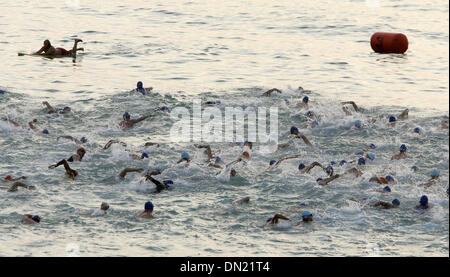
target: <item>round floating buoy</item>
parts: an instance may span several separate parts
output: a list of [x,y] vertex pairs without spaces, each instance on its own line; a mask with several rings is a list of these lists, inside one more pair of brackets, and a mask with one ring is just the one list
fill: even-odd
[[371,46],[374,51],[378,53],[397,53],[401,54],[407,51],[408,47],[408,41],[407,37],[403,34],[399,33],[389,33],[377,32],[372,35],[371,40]]

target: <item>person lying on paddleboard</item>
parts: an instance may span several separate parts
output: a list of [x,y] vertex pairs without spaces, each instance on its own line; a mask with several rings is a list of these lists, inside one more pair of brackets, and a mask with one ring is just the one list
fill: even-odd
[[49,40],[45,40],[42,47],[37,52],[33,53],[34,55],[55,56],[75,56],[77,51],[84,51],[84,48],[77,48],[77,44],[83,40],[79,39],[75,39],[73,48],[71,50],[67,50],[63,48],[56,48],[52,46]]

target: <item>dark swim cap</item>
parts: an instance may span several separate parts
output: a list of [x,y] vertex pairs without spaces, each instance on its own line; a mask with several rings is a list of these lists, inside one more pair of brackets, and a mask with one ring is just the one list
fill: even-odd
[[265,221],[267,222],[269,222],[274,218],[270,217]]
[[272,160],[268,163],[271,165],[277,162],[275,161],[277,160]]
[[141,156],[141,159],[149,158],[148,154],[145,152],[143,152]]
[[293,125],[290,129],[290,133],[293,134],[296,132],[298,132],[298,128],[294,126]]
[[362,156],[360,159],[359,157],[358,164],[359,165],[365,165],[365,160]]
[[143,84],[140,80],[138,83],[137,81],[137,87],[138,89],[143,88]]
[[171,180],[170,179],[163,181],[165,184],[173,184],[175,183]]
[[388,183],[390,182],[394,182],[394,178],[392,176],[388,175],[385,177],[385,178]]
[[152,210],[154,208],[154,204],[153,206],[152,202],[149,201],[145,203],[145,210],[147,211],[148,210]]
[[374,149],[376,148],[376,145],[372,143],[372,144],[369,145],[369,148]]
[[391,192],[391,190],[389,186],[385,186],[383,189],[383,191],[387,192]]
[[400,152],[403,153],[407,151],[407,148],[405,144],[402,144],[400,147]]
[[126,120],[130,119],[131,117],[129,113],[127,112],[126,111],[123,115],[123,119]]
[[79,140],[83,143],[86,143],[88,141],[86,137],[83,137]]
[[5,91],[0,89],[0,94],[4,94],[5,92]]
[[38,215],[34,215],[32,218],[32,220],[38,223],[39,223],[41,219]]
[[332,176],[334,171],[332,166],[328,166],[326,169],[327,174],[331,176],[331,174]]
[[398,199],[394,199],[392,202],[393,205],[395,206],[399,206],[400,205],[400,201]]
[[341,166],[345,164],[347,162],[345,160],[341,160],[339,164]]
[[416,133],[420,134],[421,130],[419,127],[415,127],[417,128],[414,128],[413,132]]
[[414,166],[411,167],[411,169],[415,172],[419,170],[419,168],[418,167],[414,165]]
[[45,129],[41,132],[44,134],[49,134],[49,131],[46,129]]
[[300,163],[298,167],[299,170],[301,170],[307,167],[304,165],[306,164]]
[[428,203],[428,197],[425,195],[423,195],[420,199],[419,203],[423,206],[426,206]]
[[303,100],[301,100],[305,103],[308,103],[309,101],[309,97],[308,96],[304,96]]
[[322,178],[318,178],[317,180],[316,178],[316,182],[319,182],[323,180]]
[[391,115],[389,118],[389,122],[395,122],[397,120],[396,117]]

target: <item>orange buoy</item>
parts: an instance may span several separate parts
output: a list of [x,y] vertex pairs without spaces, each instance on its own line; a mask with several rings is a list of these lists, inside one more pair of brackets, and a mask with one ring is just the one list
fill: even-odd
[[399,33],[391,33],[377,32],[372,35],[371,40],[371,46],[374,51],[378,53],[397,53],[401,54],[407,51],[408,47],[408,41],[407,37],[403,34]]

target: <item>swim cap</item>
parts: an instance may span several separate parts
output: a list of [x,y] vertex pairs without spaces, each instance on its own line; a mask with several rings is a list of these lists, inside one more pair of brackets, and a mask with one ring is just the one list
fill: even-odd
[[400,205],[400,201],[398,199],[394,199],[392,202],[393,205],[395,206],[399,206]]
[[189,158],[189,154],[186,152],[182,152],[181,157],[183,159],[184,159],[188,160]]
[[152,202],[149,201],[145,203],[145,209],[146,211],[151,210],[154,208],[154,204],[153,206]]
[[305,219],[313,215],[312,214],[312,213],[308,211],[302,211],[301,215],[303,219]]
[[318,126],[319,125],[318,121],[314,120],[311,124],[313,128]]
[[167,106],[163,105],[160,109],[163,111],[169,111],[169,108]]
[[361,155],[365,152],[361,149],[358,149],[353,153],[356,155]]
[[269,164],[271,165],[277,162],[275,161],[277,160],[270,160]]
[[363,125],[362,124],[361,120],[356,120],[354,123],[355,127],[359,128]]
[[327,174],[331,176],[332,175],[334,171],[332,166],[328,166],[326,169]]
[[138,83],[137,81],[137,87],[138,89],[143,88],[143,84],[140,80]]
[[204,152],[204,154],[208,154],[208,150],[205,149]]
[[242,153],[242,156],[246,157],[248,159],[250,156],[248,152],[246,151]]
[[216,156],[215,161],[217,163],[222,161],[220,157],[218,156]]
[[71,109],[71,108],[67,106],[63,108],[63,111],[70,111]]
[[75,177],[78,175],[78,171],[77,170],[73,170],[73,173]]
[[218,100],[217,99],[216,104],[220,105],[222,103],[220,102],[222,101]]
[[316,182],[319,182],[323,180],[322,178],[318,178],[317,180],[316,178]]
[[432,177],[434,178],[439,177],[439,175],[440,175],[438,170],[437,169],[433,169],[431,172],[431,177]]
[[307,96],[305,96],[302,101],[305,103],[308,103],[309,101],[309,97]]
[[164,181],[163,181],[166,185],[169,184],[173,184],[173,181],[169,179]]
[[0,89],[0,94],[4,94],[5,92],[5,91]]
[[289,100],[288,99],[284,99],[284,100],[286,104],[290,104]]
[[375,155],[372,153],[368,153],[367,156],[370,160],[374,160],[375,159]]
[[141,159],[149,158],[148,154],[145,152],[143,152],[141,156]]
[[49,134],[49,131],[46,129],[45,129],[41,132],[44,134]]
[[376,145],[372,143],[372,144],[369,145],[369,148],[374,149],[376,148]]
[[267,222],[269,222],[274,218],[270,217],[265,221]]
[[39,223],[41,219],[40,218],[38,215],[34,215],[32,218],[32,220],[38,223]]
[[419,127],[415,127],[417,128],[414,128],[413,132],[416,133],[420,134],[421,130]]
[[405,144],[402,144],[400,147],[400,152],[403,153],[407,151],[407,148]]
[[392,176],[388,175],[385,177],[385,178],[388,183],[390,182],[394,182],[394,178]]
[[296,132],[298,132],[298,128],[294,126],[292,126],[290,130],[290,133],[293,134]]
[[391,115],[389,118],[389,122],[395,122],[397,120],[396,117]]
[[426,206],[428,203],[428,197],[425,195],[423,195],[420,199],[419,203],[423,206]]
[[128,112],[125,112],[123,115],[123,119],[126,120],[130,119],[131,116],[130,115]]
[[389,186],[385,186],[383,189],[383,191],[387,192],[391,192],[391,190]]
[[302,202],[298,205],[303,206],[308,206],[309,205],[308,202]]
[[307,111],[306,114],[306,116],[310,117],[314,116],[314,112],[312,111]]
[[84,148],[83,147],[79,147],[81,148],[78,148],[76,152],[86,152]]
[[341,160],[339,164],[341,166],[345,164],[347,162],[345,160]]
[[233,168],[231,168],[230,172],[233,171],[235,172],[236,170]]
[[86,137],[83,137],[79,140],[83,143],[86,143],[88,141]]
[[11,177],[13,176],[9,175],[5,177],[5,180],[10,180],[13,178]]
[[365,160],[362,156],[360,159],[359,157],[358,164],[359,165],[365,165]]
[[306,167],[305,164],[301,163],[300,163],[298,167],[299,170],[301,170],[305,168]]
[[379,179],[380,183],[384,184],[388,183],[387,182],[386,178],[382,177],[378,177],[378,181]]
[[418,167],[414,165],[414,166],[411,167],[411,168],[414,172],[418,170],[419,168]]
[[336,161],[332,161],[331,160],[330,165],[335,165],[336,163]]

